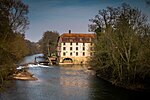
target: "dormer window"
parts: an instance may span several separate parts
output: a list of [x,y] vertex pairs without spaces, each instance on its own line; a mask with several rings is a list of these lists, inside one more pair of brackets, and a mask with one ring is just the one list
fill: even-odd
[[90,37],[89,39],[90,43],[92,40]]
[[80,38],[80,41],[82,41],[82,38]]

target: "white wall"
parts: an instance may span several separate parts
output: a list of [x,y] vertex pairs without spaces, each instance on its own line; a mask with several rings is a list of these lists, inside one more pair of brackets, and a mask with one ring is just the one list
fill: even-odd
[[[84,57],[90,56],[90,49],[91,43],[85,43],[85,47],[84,45],[83,47],[83,43],[78,43],[78,45],[75,44],[77,43],[72,43],[72,45],[69,44],[71,43],[65,43],[65,46],[62,42],[61,45],[61,57],[72,57],[76,57],[76,53],[77,52],[78,52],[78,56],[77,57]],[[63,50],[63,47],[66,47],[66,50]],[[84,51],[85,52],[85,56],[83,56],[83,53]],[[70,52],[72,52],[72,56],[70,56]],[[66,54],[65,56],[63,54],[64,51]],[[83,52],[83,48],[84,46],[85,48],[85,49]],[[72,50],[70,50],[70,47],[72,47]],[[76,50],[76,47],[78,47],[78,50]]]

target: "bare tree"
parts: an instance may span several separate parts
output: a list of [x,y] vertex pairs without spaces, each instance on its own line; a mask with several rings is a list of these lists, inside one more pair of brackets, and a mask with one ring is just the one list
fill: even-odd
[[[95,40],[95,54],[92,58],[91,61],[91,65],[97,69],[95,70],[99,70],[100,72],[99,74],[106,78],[108,72],[110,74],[111,78],[109,77],[112,82],[116,84],[126,84],[137,81],[137,77],[139,77],[143,80],[147,74],[148,76],[150,72],[150,70],[146,70],[146,74],[144,73],[145,69],[148,69],[150,63],[148,62],[149,60],[150,54],[148,53],[150,48],[149,40],[150,38],[150,27],[147,21],[147,17],[143,14],[142,15],[141,11],[136,8],[133,8],[129,5],[124,3],[121,7],[114,8],[112,7],[108,7],[104,10],[100,10],[98,14],[94,18],[89,20],[93,23],[90,26],[91,29],[95,31],[97,36],[97,40]],[[108,69],[112,69],[111,71]],[[104,75],[101,74],[103,73]]]

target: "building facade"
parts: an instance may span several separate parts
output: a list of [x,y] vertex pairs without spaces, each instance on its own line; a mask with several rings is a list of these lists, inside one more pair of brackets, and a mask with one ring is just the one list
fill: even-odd
[[59,60],[59,64],[86,64],[89,58],[93,53],[93,40],[95,36],[95,34],[84,34],[74,33],[68,32],[70,33],[65,33],[61,35],[60,36],[58,40],[57,53]]

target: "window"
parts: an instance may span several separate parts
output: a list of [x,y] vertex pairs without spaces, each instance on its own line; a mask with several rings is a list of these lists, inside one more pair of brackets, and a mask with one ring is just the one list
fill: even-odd
[[78,52],[76,52],[76,56],[78,56]]
[[62,44],[65,45],[65,43]]
[[78,43],[75,44],[78,45]]
[[63,56],[67,55],[65,54],[67,53],[63,52]]
[[72,50],[72,47],[70,47],[70,50]]
[[72,56],[72,52],[70,52],[70,56]]
[[85,52],[83,52],[83,56],[85,56]]
[[85,43],[83,43],[83,46],[85,46]]
[[63,50],[66,50],[66,47],[63,47]]
[[83,47],[83,52],[85,49],[85,47]]
[[69,44],[72,45],[72,42]]
[[78,47],[76,47],[76,50],[78,50]]
[[93,53],[91,51],[90,56],[93,56]]

